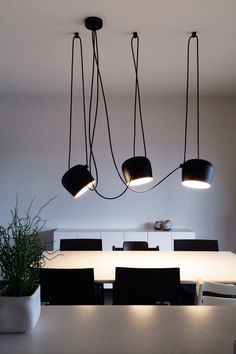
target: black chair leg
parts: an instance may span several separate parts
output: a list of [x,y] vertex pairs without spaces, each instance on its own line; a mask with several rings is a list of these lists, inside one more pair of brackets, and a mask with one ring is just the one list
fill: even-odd
[[196,284],[181,284],[181,294],[183,305],[194,305],[195,294],[196,288]]
[[103,283],[99,283],[95,284],[95,296],[96,304],[103,305],[104,305],[104,288]]

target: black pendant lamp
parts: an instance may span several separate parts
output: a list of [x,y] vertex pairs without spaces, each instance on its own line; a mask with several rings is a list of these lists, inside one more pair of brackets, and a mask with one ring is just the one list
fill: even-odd
[[86,165],[76,165],[71,168],[64,174],[62,178],[62,183],[66,190],[67,189],[70,194],[76,198],[80,196],[90,189],[93,188],[94,180],[91,174],[88,170],[88,166]]
[[198,189],[206,189],[210,187],[213,176],[213,165],[209,162],[205,160],[199,159],[192,159],[185,161],[185,162],[182,167],[182,184],[187,187]]
[[141,185],[149,182],[153,180],[152,174],[152,170],[150,161],[147,157],[143,156],[136,156],[126,160],[122,165],[122,171],[127,185],[131,187]]
[[[86,118],[85,105],[85,95],[84,80],[83,61],[82,42],[80,37],[77,31],[74,35],[72,42],[72,48],[71,71],[71,79],[70,102],[70,116],[69,139],[68,169],[67,172],[63,175],[62,179],[62,183],[65,188],[72,196],[76,198],[80,196],[90,189],[94,189],[93,188],[95,181],[90,172],[88,168],[87,138]],[[86,165],[79,164],[72,167],[70,166],[71,158],[71,146],[72,136],[73,98],[73,93],[74,71],[74,49],[75,39],[79,39],[80,46],[81,62],[82,81],[83,101],[84,128],[85,149],[86,155]]]
[[[141,185],[153,181],[152,170],[150,160],[146,156],[146,147],[144,130],[142,114],[141,101],[138,72],[139,58],[139,37],[137,33],[138,32],[134,32],[131,41],[131,48],[135,73],[135,80],[134,119],[134,125],[133,148],[133,156],[125,161],[122,165],[122,170],[126,184],[130,187]],[[144,156],[136,156],[136,138],[137,116],[137,109],[138,107],[142,136],[143,140]],[[134,47],[134,41],[136,41],[136,53]]]
[[[182,166],[182,184],[187,187],[198,189],[205,189],[210,187],[212,182],[213,174],[213,165],[209,162],[205,160],[199,158],[199,50],[198,37],[196,33],[197,32],[193,32],[188,41],[187,52],[187,74],[186,97],[186,106],[185,129],[184,159]],[[197,44],[197,158],[188,160],[186,162],[187,133],[188,115],[188,108],[189,86],[189,57],[190,41],[195,37]]]

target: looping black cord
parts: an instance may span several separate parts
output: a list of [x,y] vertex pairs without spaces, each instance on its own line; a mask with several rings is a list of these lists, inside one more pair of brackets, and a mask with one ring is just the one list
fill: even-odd
[[74,78],[74,55],[75,39],[79,39],[80,47],[81,70],[82,80],[82,87],[83,107],[84,133],[85,149],[86,161],[86,165],[88,164],[88,160],[87,141],[87,134],[86,117],[85,96],[85,86],[84,73],[83,56],[83,52],[82,41],[80,37],[78,32],[76,32],[72,40],[72,45],[71,66],[71,70],[70,91],[70,100],[69,119],[70,123],[69,124],[69,142],[68,163],[68,170],[70,169],[71,163],[71,156],[72,134],[72,129],[73,107],[73,100]]
[[199,118],[199,46],[198,37],[195,31],[191,35],[188,40],[187,51],[187,69],[186,90],[186,99],[185,120],[185,130],[184,151],[184,155],[183,164],[186,160],[187,140],[188,120],[188,116],[189,86],[189,58],[190,46],[190,42],[192,38],[196,38],[197,42],[197,158],[199,158],[199,133],[200,127]]
[[70,90],[70,99],[69,118],[69,142],[68,161],[68,170],[70,169],[71,159],[71,149],[72,131],[72,125],[73,107],[73,84],[74,60],[74,43],[76,36],[76,34],[75,34],[72,40],[72,46],[71,65],[71,71]]
[[[95,120],[92,135],[91,132],[92,127],[91,129],[92,122],[91,124],[92,117],[91,119],[92,109],[93,96],[94,84],[94,77],[95,67],[95,63],[94,54],[93,57],[92,69],[91,82],[90,91],[89,110],[89,145],[90,149],[89,160],[89,169],[91,173],[92,164],[92,160],[95,169],[95,173],[96,177],[95,176],[96,184],[97,186],[98,182],[98,171],[96,162],[93,150],[93,144],[95,132],[96,124],[97,114],[95,113]],[[98,96],[97,99],[96,106],[96,110],[95,112],[97,112],[98,102]],[[93,32],[92,34],[92,40],[93,38]],[[98,90],[97,92],[97,97],[98,95]]]
[[[105,109],[109,142],[110,150],[114,165],[121,180],[125,185],[125,182],[121,176],[118,169],[115,159],[113,151],[111,135],[109,119],[108,111],[105,94],[104,88],[100,71],[99,64],[97,37],[96,31],[92,31],[93,58],[93,63],[95,63],[97,72],[97,86],[96,105],[92,137],[89,138],[90,142],[90,154],[94,155],[93,154],[93,143],[97,118],[97,111],[99,99],[99,83],[100,85]],[[136,126],[136,114],[137,100],[138,100],[140,120],[143,138],[144,152],[146,157],[146,148],[144,131],[142,118],[141,101],[139,85],[138,74],[139,47],[139,39],[137,33],[134,33],[131,42],[131,46],[135,71],[135,98],[134,119],[134,123]],[[182,167],[182,164],[169,173],[163,178],[153,186],[147,189],[142,191],[135,190],[126,184],[126,188],[119,195],[112,197],[108,197],[101,194],[97,189],[97,183],[94,190],[97,194],[104,199],[111,200],[117,199],[125,193],[128,189],[136,193],[143,193],[151,190],[158,186],[177,170]],[[90,96],[90,112],[89,116],[90,121],[89,126],[90,126],[89,130],[91,133],[91,111],[93,95],[94,70],[94,66],[93,64]],[[137,39],[137,47],[136,58],[134,54],[133,42],[134,39]],[[134,128],[134,145],[136,140],[136,128]],[[95,166],[96,165],[95,158],[94,159]],[[135,154],[135,147],[134,152]]]
[[[134,123],[133,144],[133,156],[135,156],[136,152],[136,135],[137,115],[137,100],[138,102],[139,113],[141,128],[143,142],[144,154],[145,158],[147,154],[146,151],[146,146],[144,128],[142,114],[141,99],[139,81],[138,73],[139,57],[139,37],[137,33],[138,32],[134,32],[132,37],[131,40],[131,48],[133,61],[135,72],[135,80],[134,111]],[[135,54],[134,45],[134,41],[136,38],[136,52]]]
[[[79,38],[80,44],[81,67],[82,79],[83,107],[85,140],[86,165],[89,165],[90,173],[92,168],[92,163],[95,170],[96,180],[96,185],[90,190],[94,190],[101,198],[108,200],[113,200],[122,196],[128,189],[136,193],[143,193],[151,190],[155,188],[176,171],[180,168],[182,168],[182,164],[173,170],[153,186],[145,190],[141,191],[135,190],[127,186],[118,169],[114,154],[112,143],[109,117],[105,93],[100,70],[99,63],[98,44],[96,31],[92,31],[93,62],[91,79],[88,121],[89,152],[89,156],[88,158],[87,141],[86,109],[85,98],[85,83],[84,76],[83,53],[82,41],[78,33],[75,33],[72,42],[71,76],[70,99],[70,113],[69,142],[69,146],[68,169],[70,169],[71,155],[72,125],[73,110],[74,64],[74,45],[75,39]],[[108,197],[101,194],[97,189],[98,182],[99,178],[97,164],[93,150],[93,146],[96,128],[99,102],[100,87],[104,104],[110,151],[115,168],[120,179],[125,184],[125,188],[119,195]],[[134,129],[133,152],[135,157],[136,141],[137,105],[138,105],[145,157],[146,157],[146,147],[143,123],[140,92],[138,74],[139,50],[139,37],[135,31],[131,40],[131,47],[135,71],[135,91],[134,114]],[[189,68],[187,72],[186,107],[185,136],[184,161],[186,156],[187,128],[188,102]],[[92,114],[93,104],[95,67],[96,69],[96,97],[94,119],[92,124]],[[197,112],[198,118],[198,152],[199,150],[199,78],[197,83],[198,99],[198,108]],[[133,42],[135,38],[137,40],[136,55],[135,55]],[[191,36],[188,43],[188,61],[187,66],[189,67],[189,44]],[[197,69],[199,74],[198,65],[197,63]],[[198,50],[198,43],[197,45],[197,52]]]
[[[128,189],[127,185],[124,190],[118,195],[110,197],[104,195],[98,192],[97,188],[99,176],[98,175],[98,170],[93,150],[93,146],[96,128],[99,100],[99,92],[100,92],[99,88],[101,88],[102,95],[105,109],[105,113],[107,125],[108,137],[110,150],[113,162],[118,175],[123,183],[126,184],[122,177],[117,166],[114,154],[112,143],[110,125],[108,110],[105,94],[104,88],[101,75],[99,64],[98,44],[96,31],[92,31],[92,36],[93,58],[92,73],[90,93],[89,112],[89,139],[90,153],[89,164],[91,170],[91,164],[93,160],[93,165],[95,169],[96,175],[96,184],[93,189],[98,195],[104,199],[111,200],[117,199],[125,193]],[[95,66],[96,68],[96,97],[94,118],[93,127],[92,126],[92,112],[93,100],[94,86]]]
[[182,168],[182,164],[179,165],[179,166],[174,169],[163,178],[154,185],[151,187],[147,189],[139,191],[137,190],[135,190],[130,187],[128,188],[132,191],[136,193],[143,193],[148,192],[152,190],[158,186],[164,181],[171,175],[176,171],[181,168]]
[[80,36],[78,35],[79,40],[80,44],[80,50],[81,64],[81,68],[82,86],[82,91],[83,109],[84,127],[84,133],[85,147],[86,161],[86,165],[88,165],[88,151],[87,144],[88,146],[87,139],[87,127],[86,120],[87,122],[86,115],[86,111],[85,94],[85,85],[84,72],[83,55],[83,51],[82,40]]
[[199,160],[199,148],[200,144],[199,139],[200,141],[199,134],[200,127],[199,110],[200,103],[199,92],[199,42],[198,37],[199,36],[195,35],[196,36],[197,44],[197,155]]
[[[135,90],[134,111],[134,126],[133,147],[133,156],[135,156],[136,150],[136,133],[137,111],[137,101],[138,99],[139,112],[143,141],[144,153],[146,158],[146,147],[144,130],[142,114],[141,103],[141,98],[140,91],[138,74],[139,56],[139,37],[137,33],[138,32],[134,32],[132,37],[131,40],[131,48],[133,60],[135,71]],[[129,186],[128,187],[132,192],[139,193],[144,193],[152,190],[159,185],[164,181],[171,175],[180,168],[183,166],[181,165],[180,165],[169,173],[163,178],[154,185],[151,187],[141,191],[139,190],[135,190]],[[134,43],[133,43],[135,39],[137,40],[136,45],[136,55],[135,52],[134,47]]]

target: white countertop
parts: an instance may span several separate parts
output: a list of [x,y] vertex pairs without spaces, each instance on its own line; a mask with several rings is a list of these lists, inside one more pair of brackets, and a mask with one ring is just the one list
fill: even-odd
[[152,229],[151,227],[149,228],[90,228],[92,229],[86,228],[64,228],[56,229],[55,232],[61,232],[59,233],[68,232],[115,232],[162,232],[193,232],[193,230],[185,228],[171,228],[171,229],[167,231],[163,230],[155,230],[153,225]]
[[14,334],[0,335],[0,354],[131,354],[135,353],[144,354],[233,354],[233,342],[236,337],[236,307],[196,306],[67,306],[44,306],[38,323],[31,334]]

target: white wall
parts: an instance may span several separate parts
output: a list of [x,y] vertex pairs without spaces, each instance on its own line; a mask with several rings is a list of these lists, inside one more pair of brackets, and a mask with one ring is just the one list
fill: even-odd
[[[232,99],[206,99],[201,101],[201,143],[200,156],[214,163],[215,171],[212,189],[199,191],[184,188],[181,184],[181,174],[180,170],[151,192],[140,194],[128,192],[118,200],[107,201],[100,198],[93,192],[89,192],[78,199],[74,200],[62,186],[60,180],[67,167],[68,127],[68,98],[2,98],[0,101],[1,109],[0,154],[0,198],[0,224],[6,224],[9,219],[9,211],[14,205],[16,196],[18,193],[21,208],[25,210],[33,196],[37,197],[34,204],[35,210],[51,197],[60,194],[44,211],[42,216],[48,219],[47,228],[76,227],[86,228],[109,227],[142,227],[157,220],[170,218],[174,227],[187,227],[196,231],[197,238],[218,238],[222,249],[236,250],[236,189],[235,185],[236,175],[235,157],[236,147],[235,131],[236,127],[236,102]],[[146,136],[148,156],[152,163],[155,182],[180,164],[183,158],[184,116],[184,99],[165,99],[149,98],[143,100],[143,114]],[[132,100],[119,98],[108,102],[110,108],[111,126],[115,152],[119,166],[132,155]],[[98,128],[95,145],[100,173],[99,191],[111,196],[123,190],[123,186],[116,175],[107,148],[106,136],[103,132],[105,118],[103,113]],[[75,109],[75,123],[73,133],[73,147],[72,164],[84,163],[82,125],[78,126],[78,115]],[[190,125],[189,152],[194,150],[195,144],[193,126],[195,117],[190,108]],[[194,157],[190,152],[188,158]]]

